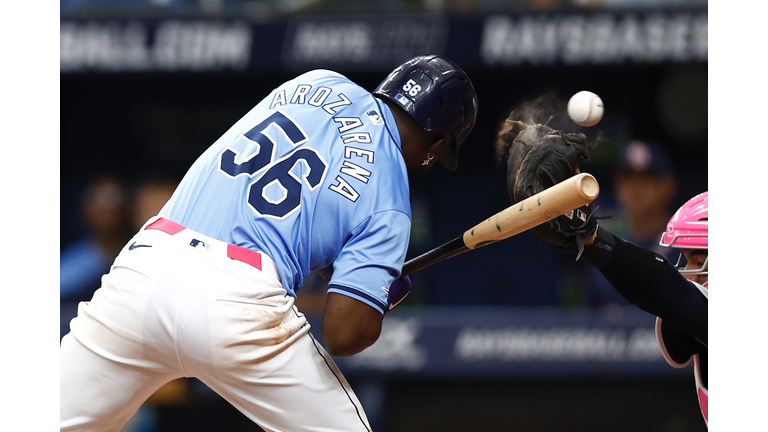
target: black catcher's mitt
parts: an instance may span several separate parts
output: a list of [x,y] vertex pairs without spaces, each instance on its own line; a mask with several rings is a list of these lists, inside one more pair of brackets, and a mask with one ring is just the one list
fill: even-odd
[[[514,139],[507,162],[507,182],[509,195],[513,204],[519,202],[575,175],[581,163],[589,159],[589,147],[585,134],[565,133],[540,124],[526,126]],[[543,239],[559,248],[578,252],[577,261],[583,250],[583,239],[588,237],[596,231],[597,226],[591,205],[587,204],[573,211],[542,224],[532,229],[536,237]]]

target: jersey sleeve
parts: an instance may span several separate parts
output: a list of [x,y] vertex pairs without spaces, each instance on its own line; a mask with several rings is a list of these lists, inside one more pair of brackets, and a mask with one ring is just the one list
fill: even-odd
[[402,212],[394,210],[390,210],[372,214],[355,228],[334,262],[334,271],[328,286],[328,291],[348,296],[367,304],[383,314],[387,303],[388,290],[391,284],[401,273],[409,242],[411,222],[409,216]]

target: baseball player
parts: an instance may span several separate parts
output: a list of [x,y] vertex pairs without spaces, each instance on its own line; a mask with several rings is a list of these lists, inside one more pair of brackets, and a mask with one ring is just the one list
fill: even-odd
[[415,57],[395,69],[371,94],[340,74],[326,70],[312,70],[279,86],[219,138],[193,164],[166,205],[125,245],[90,302],[83,302],[61,345],[61,430],[118,431],[152,393],[167,382],[182,377],[197,377],[266,431],[366,431],[371,429],[361,404],[323,346],[311,336],[306,318],[293,303],[307,273],[320,270],[330,283],[320,331],[326,348],[331,355],[350,356],[373,344],[379,337],[383,315],[410,293],[410,279],[400,276],[410,235],[409,177],[423,172],[439,162],[452,170],[457,168],[458,148],[474,127],[478,102],[472,83],[460,67],[440,56]]
[[[693,359],[697,392],[705,423],[708,423],[708,392],[707,387],[708,335],[708,191],[689,199],[670,219],[660,241],[660,246],[681,249],[681,254],[675,265],[669,262],[664,256],[631,243],[598,226],[590,204],[534,228],[535,235],[562,249],[570,250],[600,271],[615,290],[631,303],[656,316],[656,335],[663,354],[668,363],[675,367],[684,367]],[[578,172],[579,163],[589,158],[589,147],[583,134],[565,134],[540,125],[531,125],[514,137],[508,159],[508,186],[511,200],[515,203],[566,179]],[[513,135],[508,132],[499,138],[509,140]]]

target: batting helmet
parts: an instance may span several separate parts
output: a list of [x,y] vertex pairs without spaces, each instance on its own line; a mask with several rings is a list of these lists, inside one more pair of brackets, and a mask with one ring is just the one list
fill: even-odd
[[455,136],[455,145],[448,149],[440,159],[440,163],[454,171],[458,164],[458,147],[469,134],[475,125],[477,109],[477,97],[473,86],[467,74],[453,62],[436,55],[414,57],[393,70],[389,75],[373,92],[375,96],[393,101],[407,112],[427,131],[449,131]]

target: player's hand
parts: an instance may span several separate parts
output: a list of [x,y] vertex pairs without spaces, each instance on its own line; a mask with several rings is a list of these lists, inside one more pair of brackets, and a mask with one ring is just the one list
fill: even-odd
[[388,304],[385,310],[385,314],[391,310],[404,300],[410,293],[412,288],[412,283],[409,276],[405,276],[394,280],[389,289],[388,296]]

